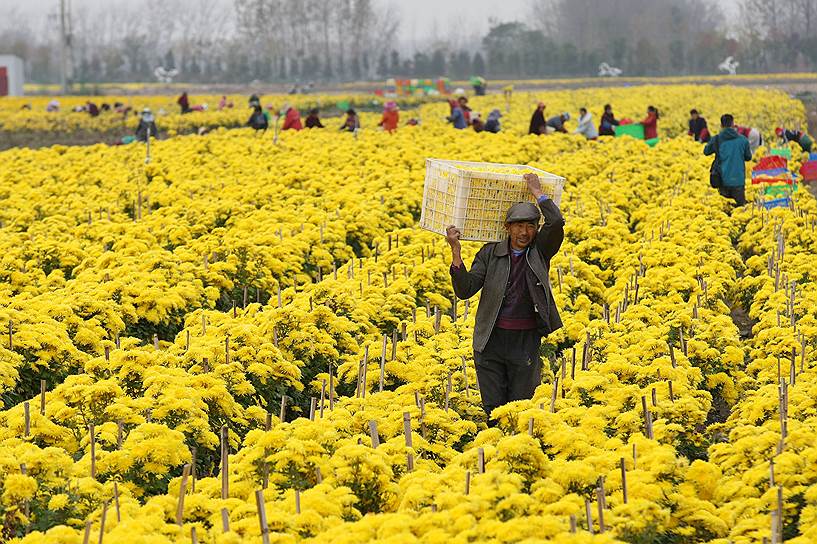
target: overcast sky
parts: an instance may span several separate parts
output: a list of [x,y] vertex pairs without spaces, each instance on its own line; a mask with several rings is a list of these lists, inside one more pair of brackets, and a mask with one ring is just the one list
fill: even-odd
[[[397,6],[401,18],[400,41],[411,47],[422,47],[422,43],[439,38],[467,41],[470,37],[483,35],[489,27],[489,20],[494,19],[498,21],[524,20],[529,11],[530,0],[374,0],[375,4]],[[31,20],[44,17],[46,13],[54,11],[59,4],[59,0],[0,0],[1,13],[6,12],[8,7],[16,7],[19,12]],[[68,0],[76,8],[83,6],[92,6],[95,10],[111,4],[111,0]],[[728,12],[733,12],[738,0],[715,0]],[[232,0],[219,0],[228,5],[232,5]],[[136,4],[142,0],[130,0],[129,5]]]

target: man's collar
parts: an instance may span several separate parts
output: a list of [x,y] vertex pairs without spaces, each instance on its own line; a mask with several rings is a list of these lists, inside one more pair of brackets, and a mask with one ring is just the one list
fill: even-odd
[[511,251],[511,247],[510,236],[503,241],[498,243],[497,243],[495,247],[494,254],[497,257],[501,257],[508,256]]

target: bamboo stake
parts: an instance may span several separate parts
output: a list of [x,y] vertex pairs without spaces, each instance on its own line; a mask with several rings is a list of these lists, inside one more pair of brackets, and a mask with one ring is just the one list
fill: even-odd
[[619,461],[622,481],[622,486],[623,500],[624,504],[628,504],[628,492],[626,476],[626,469],[625,460],[622,456]]
[[279,418],[280,422],[284,422],[285,420],[286,415],[287,399],[286,395],[283,395],[281,399],[279,414]]
[[448,412],[450,405],[450,396],[452,389],[452,376],[450,371],[447,378],[447,384],[445,392],[445,411]]
[[46,380],[41,378],[40,383],[40,413],[44,416],[46,412]]
[[92,524],[93,523],[90,520],[86,521],[85,529],[83,539],[83,544],[89,544],[90,540],[90,535]]
[[221,498],[226,500],[229,496],[229,472],[228,459],[229,455],[228,450],[229,446],[228,441],[228,430],[226,425],[221,426],[221,481]]
[[439,307],[435,306],[434,309],[434,332],[435,334],[439,333],[441,325],[441,313],[439,309]]
[[123,424],[122,420],[118,420],[117,423],[117,450],[121,450],[122,449],[123,439]]
[[299,514],[301,513],[300,496],[300,490],[296,488],[295,491],[295,505],[296,513]]
[[588,532],[591,534],[594,534],[593,520],[592,517],[591,505],[589,500],[585,499],[585,509]]
[[597,488],[596,490],[598,506],[599,526],[599,533],[605,533],[604,514],[604,493],[602,488]]
[[555,414],[555,404],[557,396],[559,380],[559,376],[555,376],[553,387],[550,405],[550,412]]
[[178,503],[177,502],[176,523],[179,527],[183,527],[184,509],[184,501],[187,485],[191,470],[191,464],[184,464],[182,478],[180,483]]
[[471,473],[470,471],[466,471],[465,476],[465,495],[469,495],[470,491]]
[[384,384],[385,368],[386,357],[387,347],[387,336],[382,334],[382,345],[380,365],[379,386],[379,392],[383,391]]
[[320,401],[320,408],[319,417],[322,419],[324,416],[325,401],[326,393],[326,388],[327,384],[325,379],[322,379],[322,383]]
[[117,523],[121,522],[120,504],[118,486],[118,482],[114,481],[113,487],[114,495],[114,502],[116,515],[117,519]]
[[570,529],[570,533],[576,534],[577,530],[577,520],[576,516],[572,514],[569,519]]
[[406,447],[411,448],[413,447],[412,441],[411,420],[411,416],[410,412],[403,412],[404,431],[405,441]]
[[309,419],[310,421],[314,421],[315,417],[317,401],[316,397],[310,397],[310,406]]
[[227,533],[230,532],[229,517],[229,513],[226,507],[221,509],[222,527],[223,533]]
[[24,401],[24,434],[25,438],[28,438],[30,434],[30,408],[29,401]]
[[534,419],[532,416],[529,420],[528,425],[528,433],[530,436],[534,436]]
[[195,526],[191,528],[191,544],[198,544],[197,531]]
[[483,474],[485,471],[484,448],[478,448],[477,453],[477,457],[478,473]]
[[96,447],[95,440],[94,424],[93,423],[89,425],[90,449],[90,472],[91,478],[96,478],[96,472],[95,451]]
[[329,369],[329,404],[330,410],[334,410],[334,378],[332,370],[332,366],[330,362]]
[[466,359],[464,355],[461,359],[462,361],[463,377],[464,387],[466,398],[470,397],[469,396],[469,388],[467,372],[467,368]]
[[371,440],[372,448],[377,448],[380,444],[378,432],[377,427],[377,422],[373,420],[369,420],[369,429]]
[[263,544],[270,544],[269,534],[269,530],[267,522],[263,492],[262,490],[256,490],[255,494],[260,530]]

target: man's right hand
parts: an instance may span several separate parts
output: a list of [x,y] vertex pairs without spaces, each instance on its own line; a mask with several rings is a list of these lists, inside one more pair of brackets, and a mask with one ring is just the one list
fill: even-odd
[[462,266],[463,262],[461,256],[461,247],[460,238],[462,234],[461,230],[453,225],[451,225],[446,228],[446,239],[452,250],[452,265],[456,267]]
[[461,248],[460,238],[462,234],[461,230],[454,226],[455,225],[451,225],[446,228],[446,240],[453,250],[459,251]]

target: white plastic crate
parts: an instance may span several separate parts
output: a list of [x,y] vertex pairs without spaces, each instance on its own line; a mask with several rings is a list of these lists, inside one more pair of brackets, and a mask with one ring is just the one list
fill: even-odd
[[539,177],[543,191],[559,206],[565,178],[529,166],[521,165],[427,159],[422,211],[420,222],[422,228],[444,235],[447,226],[454,225],[462,231],[461,240],[492,242],[502,240],[507,236],[504,226],[506,214],[511,205],[518,202],[534,201],[522,176],[526,173],[536,173]]

